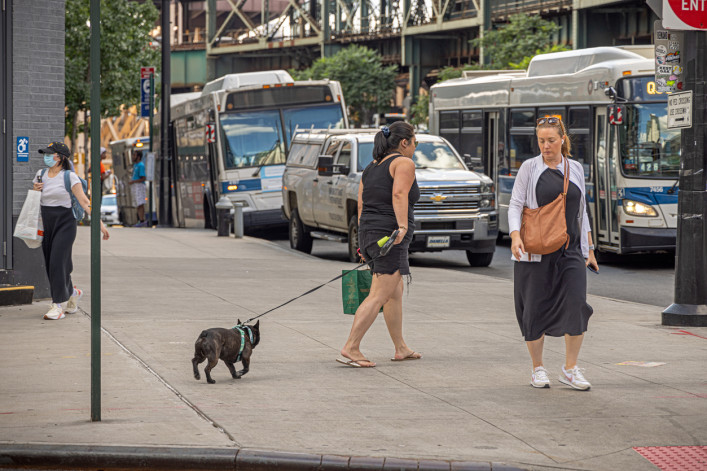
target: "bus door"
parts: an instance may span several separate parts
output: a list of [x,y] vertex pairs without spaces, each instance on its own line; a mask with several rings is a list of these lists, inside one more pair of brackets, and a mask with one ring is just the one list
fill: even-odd
[[[616,201],[616,191],[615,184],[616,178],[615,174],[616,168],[611,163],[611,156],[618,150],[615,145],[615,139],[610,139],[610,135],[614,137],[617,130],[615,126],[609,126],[607,122],[607,108],[597,107],[595,119],[595,166],[596,170],[595,193],[595,225],[596,243],[605,248],[616,247],[618,243],[618,228],[614,205],[611,201]],[[615,195],[612,197],[612,190]]]
[[498,124],[499,116],[499,112],[485,112],[485,143],[484,147],[485,151],[483,158],[484,173],[492,179],[496,183],[497,174],[496,173],[499,152],[499,148],[502,144],[499,138],[499,128]]

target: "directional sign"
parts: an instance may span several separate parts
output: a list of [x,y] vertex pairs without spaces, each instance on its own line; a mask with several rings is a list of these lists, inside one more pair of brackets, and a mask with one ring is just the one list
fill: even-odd
[[17,161],[20,162],[28,162],[29,152],[29,137],[24,137],[18,136],[17,139],[16,149]]
[[150,78],[155,72],[155,67],[141,67],[141,100],[140,117],[150,117]]
[[692,128],[692,115],[693,91],[686,91],[688,92],[673,93],[668,96],[668,105],[667,109],[668,113],[668,120],[667,127],[670,129],[685,128]]
[[668,29],[689,30],[707,30],[707,0],[663,0],[663,26]]

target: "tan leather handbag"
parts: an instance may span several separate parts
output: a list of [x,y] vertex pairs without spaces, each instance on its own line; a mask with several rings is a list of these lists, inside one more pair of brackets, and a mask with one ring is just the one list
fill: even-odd
[[520,234],[526,252],[541,255],[552,253],[560,249],[564,245],[566,249],[569,244],[569,237],[567,230],[565,211],[566,207],[566,200],[569,182],[569,161],[565,159],[565,167],[563,192],[559,194],[555,200],[549,204],[533,209],[524,206]]

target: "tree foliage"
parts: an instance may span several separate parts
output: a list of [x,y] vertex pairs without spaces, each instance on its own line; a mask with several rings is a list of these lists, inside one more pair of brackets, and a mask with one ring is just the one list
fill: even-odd
[[380,55],[375,51],[364,46],[352,45],[332,56],[321,58],[314,62],[310,68],[299,71],[291,70],[291,74],[295,80],[322,79],[326,78],[340,82],[346,103],[349,109],[349,119],[357,125],[365,123],[370,123],[374,114],[384,112],[389,108],[395,87],[394,79],[397,72],[397,66],[384,66]]
[[[546,50],[551,47],[553,35],[561,29],[559,25],[543,19],[539,16],[530,16],[523,14],[511,15],[509,23],[501,26],[496,30],[485,32],[483,38],[477,38],[471,41],[472,46],[476,47],[483,46],[485,55],[491,58],[488,68],[493,69],[518,68],[523,64],[525,59],[529,60],[540,51]],[[560,46],[554,50],[566,50]]]
[[428,121],[429,109],[429,94],[424,93],[419,95],[417,102],[412,106],[410,112],[411,116],[410,119],[410,123],[414,125],[427,125]]
[[[149,46],[152,38],[149,34],[159,16],[159,12],[152,1],[141,3],[129,0],[101,0],[100,50],[101,60],[101,116],[117,114],[122,104],[129,106],[138,104],[140,97],[140,66],[154,66],[159,69],[160,50]],[[75,136],[76,117],[78,113],[90,108],[90,10],[90,0],[66,0],[65,39],[66,126],[67,132]]]

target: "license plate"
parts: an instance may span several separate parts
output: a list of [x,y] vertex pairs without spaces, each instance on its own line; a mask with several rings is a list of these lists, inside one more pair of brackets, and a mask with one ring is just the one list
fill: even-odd
[[450,246],[450,238],[449,234],[444,236],[427,236],[427,248],[442,248]]

